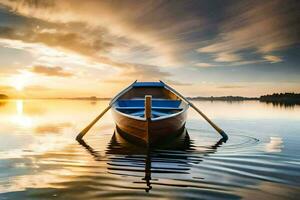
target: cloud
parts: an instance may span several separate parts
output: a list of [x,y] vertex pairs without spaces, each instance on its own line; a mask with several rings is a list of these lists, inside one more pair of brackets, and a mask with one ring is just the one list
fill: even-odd
[[215,59],[213,59],[217,62],[233,62],[241,60],[241,57],[236,54],[230,53],[221,53],[217,54]]
[[[69,44],[69,42],[59,42],[65,37],[67,37],[66,34],[59,34],[58,38],[56,33],[47,33],[45,38],[44,34],[42,34],[43,36],[38,32],[27,33],[23,35],[19,35],[15,29],[7,27],[0,27],[4,30],[1,35],[13,40],[3,41],[3,42],[10,47],[13,47],[32,51],[32,49],[37,50],[40,52],[44,50],[47,55],[50,54],[54,56],[61,57],[61,56],[66,57],[65,54],[60,54],[57,51],[50,53],[49,49],[43,50],[43,48],[39,46],[32,46],[17,42],[17,40],[24,41],[32,42],[32,44],[36,44],[36,42],[44,41],[45,40],[44,44],[49,45],[55,46],[55,47],[59,46],[61,50],[66,49],[75,53],[78,53],[91,60],[94,62],[104,64],[109,68],[113,68],[117,70],[115,77],[118,76],[116,81],[114,77],[110,77],[106,80],[109,82],[125,82],[129,80],[135,79],[142,80],[154,80],[165,79],[171,76],[171,74],[167,72],[161,70],[159,66],[141,64],[135,63],[123,62],[114,60],[106,56],[99,55],[97,49],[89,48],[89,46],[86,46],[87,50],[86,51],[83,45],[78,44],[74,47],[64,44]],[[64,71],[62,67],[52,67],[41,63],[33,67],[30,71],[32,72],[41,74],[49,76],[57,76],[66,77],[73,76],[73,73]],[[76,39],[69,39],[70,42]],[[78,48],[81,51],[74,51]],[[31,39],[26,36],[30,35]],[[49,35],[53,34],[53,38]],[[48,39],[52,40],[49,43]],[[72,36],[76,38],[78,36]],[[44,38],[42,41],[40,38]]]
[[[198,67],[204,68],[215,67],[223,67],[238,66],[245,65],[256,64],[265,62],[267,61],[262,59],[260,60],[246,60],[236,59],[236,61],[234,61],[234,57],[233,57],[230,62],[229,59],[231,57],[223,57],[223,60],[221,64],[219,59],[219,63],[196,63],[195,66]],[[225,61],[225,58],[227,58],[227,61]],[[239,58],[238,56],[237,58]]]
[[247,86],[239,85],[222,85],[224,86],[220,86],[217,88],[228,89],[233,89],[240,88],[244,88]]
[[261,59],[259,60],[243,60],[231,63],[230,63],[226,66],[239,66],[244,65],[257,64],[265,62],[266,61]]
[[35,73],[44,75],[49,76],[67,77],[73,76],[73,73],[65,71],[64,70],[62,67],[56,66],[58,67],[52,67],[44,66],[38,65],[40,66],[33,66],[30,71]]
[[253,53],[264,54],[276,51],[279,51],[289,47],[294,44],[299,43],[300,28],[299,23],[300,16],[297,8],[295,8],[296,1],[291,1],[287,4],[283,1],[260,1],[247,2],[242,1],[232,6],[228,11],[227,20],[220,25],[219,33],[216,38],[210,41],[207,41],[208,44],[198,49],[199,52],[212,54],[216,56],[216,61],[227,62],[233,62],[242,60],[238,57],[229,57],[225,55],[229,53],[232,55],[244,51],[248,51]]
[[[42,1],[18,1],[0,0],[1,4],[17,14],[32,18],[39,19],[47,22],[63,24],[72,24],[79,23],[83,25],[76,30],[83,34],[96,35],[101,32],[100,36],[96,37],[106,42],[111,41],[118,43],[114,50],[123,57],[127,57],[133,54],[142,53],[147,62],[142,64],[149,64],[152,62],[159,63],[164,66],[169,65],[173,65],[184,60],[184,52],[188,50],[196,48],[197,44],[193,41],[188,40],[188,36],[200,31],[204,22],[197,12],[186,12],[181,8],[197,10],[194,2],[185,3],[183,2],[169,2],[157,0],[147,1],[123,1],[116,3],[109,1],[104,1],[86,0],[83,6],[79,1],[64,0],[66,1],[53,0],[48,2]],[[43,34],[53,33],[55,31],[42,31]],[[170,26],[170,24],[176,24],[176,26]],[[174,13],[169,11],[174,9]],[[77,41],[81,41],[74,38]]]
[[[189,85],[191,84],[180,81],[170,80],[171,73],[169,72],[163,71],[157,66],[149,65],[137,64],[127,63],[126,68],[126,70],[122,70],[121,72],[114,76],[109,78],[109,79],[104,80],[105,82],[114,83],[125,83],[135,81],[133,80],[144,81],[157,81],[162,80],[174,85]],[[122,67],[126,67],[121,65],[120,67],[123,69]],[[132,77],[134,77],[134,80],[133,79]]]
[[[132,77],[137,80],[142,81],[156,81],[161,79],[165,79],[171,75],[169,72],[161,71],[159,67],[155,66],[139,64],[134,64],[129,63],[125,64],[121,64],[117,65],[118,67],[122,69],[117,75],[112,77],[104,81],[109,82],[115,82],[113,83],[126,82],[133,81]],[[126,69],[123,70],[124,66]]]
[[[160,70],[160,67],[152,65],[143,64],[126,62],[122,61],[118,61],[109,57],[104,53],[114,46],[113,44],[102,41],[99,39],[95,40],[87,38],[77,33],[68,32],[58,33],[54,31],[27,30],[20,32],[16,29],[9,27],[0,27],[0,37],[10,39],[12,43],[19,40],[25,42],[34,44],[41,43],[59,50],[72,52],[78,54],[80,54],[91,60],[114,68],[122,72],[116,75],[118,76],[125,77],[121,79],[131,80],[132,78],[140,80],[154,80],[164,79],[167,77],[171,76],[171,74]],[[61,67],[54,67],[40,66],[33,66],[32,72],[38,73],[50,76],[60,76],[65,77],[74,75],[69,72],[65,72]],[[109,81],[114,81],[113,78]]]
[[122,76],[129,77],[135,77],[139,80],[156,79],[162,79],[171,75],[169,74],[171,73],[162,71],[157,67],[155,66],[145,65],[138,65],[136,64],[131,66],[122,72]]
[[48,87],[47,87],[39,85],[29,85],[25,87],[24,86],[24,91],[35,91],[39,92],[47,90],[49,91],[50,90],[56,90]]
[[280,57],[272,55],[266,55],[264,56],[263,57],[263,58],[271,63],[275,63],[282,62],[282,59]]
[[194,84],[191,83],[178,81],[167,79],[163,80],[161,80],[168,84],[176,86],[190,86]]
[[200,67],[213,67],[216,65],[209,63],[205,63],[201,62],[203,63],[196,63],[195,66]]
[[93,56],[102,52],[108,51],[114,44],[107,42],[100,39],[87,38],[84,36],[74,32],[64,32],[60,33],[56,32],[45,32],[42,30],[31,29],[19,30],[15,28],[10,27],[6,27],[0,26],[0,37],[13,40],[20,40],[24,42],[31,43],[42,43],[48,46],[57,48],[61,48],[81,54],[89,56]]

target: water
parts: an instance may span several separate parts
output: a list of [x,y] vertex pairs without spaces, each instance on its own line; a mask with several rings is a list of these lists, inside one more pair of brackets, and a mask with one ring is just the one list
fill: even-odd
[[76,134],[92,120],[107,105],[108,101],[33,100],[10,100],[0,102],[0,199],[136,199],[146,198],[153,199],[298,199],[300,192],[300,110],[299,106],[290,107],[276,106],[253,101],[238,103],[216,102],[194,102],[198,107],[227,132],[230,138],[225,144],[221,139],[219,135],[197,114],[190,109],[186,132],[176,139],[155,149],[149,150],[129,143],[114,131],[114,123],[109,112],[93,127],[85,139],[85,143],[80,144],[74,140]]

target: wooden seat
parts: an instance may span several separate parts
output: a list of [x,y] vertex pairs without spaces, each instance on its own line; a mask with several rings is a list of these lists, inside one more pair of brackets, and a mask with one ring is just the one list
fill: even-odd
[[[176,100],[162,99],[152,99],[152,107],[179,107],[181,102],[180,100]],[[143,99],[132,99],[128,100],[119,100],[117,103],[117,107],[144,107],[145,103],[145,100]]]
[[[169,115],[170,113],[161,112],[157,111],[153,111],[152,109],[152,117],[154,118],[158,117],[165,116]],[[130,113],[130,115],[141,117],[144,117],[145,112],[143,111],[140,111],[136,112]]]
[[[121,111],[128,110],[143,110],[146,108],[142,107],[116,107],[116,109]],[[178,111],[182,110],[182,108],[174,107],[152,107],[152,110],[178,110]]]

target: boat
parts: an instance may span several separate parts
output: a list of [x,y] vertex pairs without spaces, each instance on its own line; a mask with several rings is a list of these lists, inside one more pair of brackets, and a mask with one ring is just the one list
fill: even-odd
[[87,126],[77,135],[76,140],[80,141],[93,126],[106,112],[112,108],[112,114],[117,126],[118,131],[123,134],[126,138],[133,140],[137,142],[142,142],[151,145],[160,142],[167,141],[170,137],[174,137],[183,130],[186,122],[188,108],[191,107],[199,114],[221,135],[224,140],[228,139],[227,134],[212,121],[199,109],[195,105],[174,89],[163,82],[139,82],[135,81],[129,86],[123,90],[111,100],[108,106]]
[[151,145],[164,141],[179,134],[184,128],[186,121],[189,104],[184,101],[167,87],[163,82],[135,82],[127,88],[119,93],[111,102],[112,114],[118,130],[125,138],[146,144]]

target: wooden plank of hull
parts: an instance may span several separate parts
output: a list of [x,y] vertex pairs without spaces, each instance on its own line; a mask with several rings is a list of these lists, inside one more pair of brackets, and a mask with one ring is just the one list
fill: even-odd
[[173,117],[168,118],[160,120],[149,121],[148,129],[149,133],[149,137],[150,143],[155,143],[171,137],[177,136],[179,132],[182,132],[182,130],[185,124],[187,116],[187,111],[185,111],[180,114]]
[[121,114],[113,108],[112,111],[113,117],[116,124],[119,129],[124,132],[129,134],[146,142],[147,142],[148,138],[147,133],[147,121],[145,120],[139,120],[125,116]]
[[118,128],[125,134],[127,134],[134,138],[139,139],[149,144],[158,142],[171,137],[177,136],[182,130],[185,124],[187,113],[186,111],[172,117],[166,118],[160,120],[146,121],[146,119],[142,120],[129,117],[122,114],[117,111],[113,107],[112,111],[113,117]]

